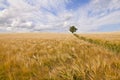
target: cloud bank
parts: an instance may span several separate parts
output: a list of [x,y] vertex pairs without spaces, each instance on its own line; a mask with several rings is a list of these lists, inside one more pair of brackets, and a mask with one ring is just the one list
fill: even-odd
[[[82,0],[0,0],[0,32],[36,32],[43,31],[62,32],[67,32],[69,28],[69,26],[75,25],[79,30],[77,31],[80,32],[97,31],[99,28],[107,26],[107,25],[110,26],[112,25],[114,29],[115,28],[114,25],[120,25],[120,0],[84,0],[87,2],[83,2]],[[108,29],[109,31],[109,26]],[[76,5],[77,3],[77,7]]]

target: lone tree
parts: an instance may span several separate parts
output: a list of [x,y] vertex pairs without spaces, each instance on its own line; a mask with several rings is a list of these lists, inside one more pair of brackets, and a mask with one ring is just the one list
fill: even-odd
[[69,31],[73,33],[77,31],[77,28],[75,26],[71,26],[69,30]]

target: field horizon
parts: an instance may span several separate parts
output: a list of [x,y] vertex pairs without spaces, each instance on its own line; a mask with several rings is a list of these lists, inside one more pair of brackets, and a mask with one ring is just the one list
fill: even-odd
[[0,0],[0,80],[120,80],[120,0]]
[[8,34],[8,33],[4,34],[0,34],[0,80],[120,80],[120,32],[114,32],[109,33],[99,33],[83,34],[73,33],[75,34],[69,33],[12,33]]

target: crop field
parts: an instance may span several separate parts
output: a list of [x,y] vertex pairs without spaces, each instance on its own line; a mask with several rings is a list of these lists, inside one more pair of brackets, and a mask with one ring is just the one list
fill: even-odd
[[91,34],[77,34],[47,33],[26,33],[6,34],[0,34],[0,80],[120,80],[120,34],[119,32],[117,33],[111,33]]

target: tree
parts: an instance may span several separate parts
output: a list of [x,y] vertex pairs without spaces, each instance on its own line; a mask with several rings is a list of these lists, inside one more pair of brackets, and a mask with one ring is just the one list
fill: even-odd
[[77,31],[77,28],[75,26],[71,26],[69,30],[69,31],[73,33]]

